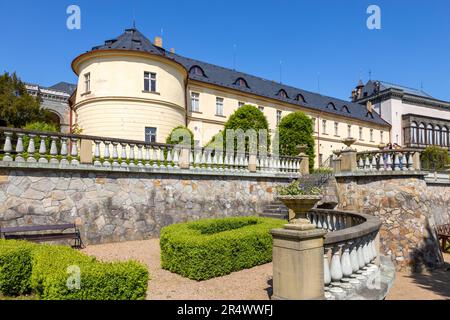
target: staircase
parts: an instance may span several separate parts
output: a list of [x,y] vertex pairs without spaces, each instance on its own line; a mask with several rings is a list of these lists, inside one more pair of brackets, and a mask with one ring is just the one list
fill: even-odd
[[259,214],[259,216],[269,218],[275,218],[285,220],[287,220],[289,211],[288,209],[282,202],[278,201],[273,201],[265,206],[263,212],[264,213]]

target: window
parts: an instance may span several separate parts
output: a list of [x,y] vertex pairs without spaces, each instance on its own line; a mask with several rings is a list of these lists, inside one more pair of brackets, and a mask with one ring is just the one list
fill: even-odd
[[202,68],[198,66],[194,66],[190,69],[189,73],[192,74],[205,77],[206,76]]
[[264,112],[264,107],[260,106],[258,106],[258,109],[262,112]]
[[380,131],[380,140],[383,144],[384,140],[384,131]]
[[419,132],[418,130],[419,135],[418,136],[418,140],[419,144],[425,144],[425,127],[424,123],[420,123],[419,126]]
[[303,95],[301,94],[297,94],[297,98],[296,99],[297,101],[306,103],[306,101]]
[[417,133],[417,124],[416,122],[412,122],[411,124],[410,133],[410,141],[412,144],[416,144],[418,140]]
[[334,122],[334,135],[336,136],[340,135],[338,134],[339,132],[339,124],[338,122]]
[[359,127],[359,140],[363,140],[363,128],[361,127]]
[[156,73],[144,72],[144,91],[149,92],[156,92]]
[[328,103],[328,104],[326,108],[330,109],[331,107],[333,110],[337,110],[337,109],[334,103],[332,102]]
[[88,73],[84,75],[85,90],[85,94],[86,93],[90,92],[90,73]]
[[322,130],[323,134],[328,134],[326,133],[327,129],[327,122],[326,120],[322,120]]
[[374,141],[373,137],[375,136],[373,136],[374,130],[372,129],[370,129],[370,141],[373,142]]
[[288,96],[285,90],[282,89],[276,94],[282,98],[287,99],[288,99]]
[[151,127],[146,127],[145,130],[145,142],[150,143],[154,143],[156,142],[156,138],[157,128]]
[[426,141],[428,145],[432,145],[433,143],[433,126],[430,124],[428,124],[427,127],[427,141]]
[[247,84],[246,80],[245,80],[242,78],[238,78],[235,82],[234,84],[240,87],[244,87],[248,88],[248,84]]
[[282,111],[278,110],[277,109],[277,113],[276,118],[277,116],[276,122],[278,126],[281,120],[282,115]]
[[436,145],[441,145],[441,129],[439,125],[436,125],[434,129],[435,136],[434,141]]
[[312,117],[314,118],[311,118],[312,122],[312,126],[313,132],[316,132],[316,118]]
[[449,140],[448,139],[448,128],[445,126],[443,126],[442,131],[442,146],[446,146],[450,145],[448,143]]
[[351,125],[347,125],[347,133],[348,137],[351,137],[351,130],[352,126]]
[[319,154],[319,160],[318,158],[319,162],[319,166],[322,166],[323,160],[323,154]]
[[199,98],[200,94],[199,93],[191,92],[191,111],[194,112],[199,112]]
[[217,97],[216,100],[216,115],[223,116],[223,105],[224,99],[222,98]]
[[238,108],[239,108],[245,105],[245,103],[243,102],[238,102]]

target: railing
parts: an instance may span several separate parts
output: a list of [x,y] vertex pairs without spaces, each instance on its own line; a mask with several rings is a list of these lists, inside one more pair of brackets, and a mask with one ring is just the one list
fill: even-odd
[[332,210],[316,209],[310,212],[308,216],[311,222],[318,228],[327,230],[329,232],[325,235],[324,246],[325,250],[324,259],[324,281],[326,296],[330,294],[344,294],[345,290],[360,286],[363,281],[367,280],[370,274],[378,270],[378,247],[376,241],[377,235],[381,226],[380,220],[373,216],[348,212],[344,212]]
[[357,170],[362,171],[412,171],[420,170],[420,150],[414,149],[395,149],[391,150],[380,150],[360,152],[356,153]]
[[2,162],[27,163],[36,163],[54,165],[61,167],[69,166],[90,165],[97,168],[139,168],[143,170],[162,169],[173,170],[216,171],[274,173],[288,176],[300,174],[302,157],[279,156],[233,152],[223,152],[206,148],[192,148],[183,146],[103,137],[83,135],[66,134],[51,132],[43,132],[12,128],[0,127],[0,140],[4,140]]

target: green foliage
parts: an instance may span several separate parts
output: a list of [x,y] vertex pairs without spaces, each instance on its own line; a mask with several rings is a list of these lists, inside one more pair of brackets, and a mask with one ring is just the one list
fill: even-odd
[[[266,130],[267,134],[267,147],[270,147],[270,139],[268,122],[264,114],[257,107],[250,105],[244,105],[236,110],[227,121],[224,126],[224,130],[220,132],[207,144],[210,146],[214,146],[219,147],[223,144],[223,150],[226,150],[226,130],[236,130],[241,129],[245,133],[249,130],[253,129],[256,133],[257,144],[259,142],[258,138],[259,130]],[[245,151],[248,152],[252,147],[255,152],[258,146],[256,145],[249,146],[249,137],[245,136]],[[234,141],[234,150],[236,150],[238,146],[238,140],[235,136]],[[222,139],[222,142],[219,140]]]
[[309,163],[310,171],[312,171],[314,167],[314,159],[315,157],[313,131],[313,122],[305,113],[298,111],[290,114],[282,118],[278,126],[279,137],[280,153],[281,155],[290,156],[298,156],[299,152],[298,147],[300,145],[306,145],[307,147],[306,153],[309,157]]
[[[36,122],[30,123],[24,126],[23,129],[38,131],[47,132],[59,132],[59,129],[54,125],[56,124],[43,122],[42,121],[40,122]],[[26,135],[23,139],[24,150],[27,151],[29,144],[29,140],[31,139],[27,136]],[[51,143],[51,139],[50,137],[45,139],[45,143],[47,151],[48,153],[50,150]],[[34,137],[34,142],[36,150],[37,152],[39,149],[40,141],[40,137]]]
[[426,170],[439,171],[444,169],[446,165],[450,163],[449,158],[449,154],[447,149],[436,146],[429,146],[423,151],[421,155],[422,169]]
[[272,261],[272,238],[269,231],[274,228],[278,228],[287,222],[277,219],[273,219],[253,217],[234,217],[219,219],[206,219],[187,223],[171,225],[162,229],[160,239],[162,268],[195,280],[204,280],[220,276],[266,263]]
[[323,194],[321,188],[314,186],[301,184],[298,180],[294,180],[293,182],[286,186],[279,186],[276,188],[279,195],[293,195],[291,196],[300,195],[319,195]]
[[311,173],[312,174],[329,174],[333,173],[333,169],[328,167],[321,167],[317,168],[314,168]]
[[15,296],[25,294],[30,291],[30,280],[32,268],[32,257],[31,253],[35,245],[24,241],[8,241],[0,239],[0,293],[7,296]]
[[49,118],[49,113],[45,109],[41,108],[39,99],[29,95],[23,82],[22,83],[15,73],[11,75],[7,73],[2,74],[4,75],[0,75],[0,119],[6,121],[7,125],[13,127],[20,128],[31,122],[40,121],[44,121]]
[[[46,245],[38,245],[14,241],[1,241],[0,246],[0,292],[5,295],[16,295],[32,291],[39,299],[52,300],[124,300],[145,299],[148,281],[148,271],[144,266],[135,261],[119,262],[100,262],[95,259],[69,247]],[[77,274],[72,272],[70,267],[80,268],[80,288],[71,287],[67,284],[75,284],[72,277]],[[8,258],[8,260],[2,259],[2,257]]]
[[188,139],[190,142],[191,148],[195,147],[194,146],[194,135],[190,129],[184,126],[178,126],[174,128],[166,139],[166,143],[168,144],[175,145],[179,144],[184,145],[189,145]]

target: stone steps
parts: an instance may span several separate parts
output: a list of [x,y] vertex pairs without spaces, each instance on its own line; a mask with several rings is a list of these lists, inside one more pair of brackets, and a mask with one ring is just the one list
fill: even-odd
[[260,215],[261,217],[274,218],[285,220],[287,220],[289,211],[288,209],[282,202],[278,201],[273,201],[265,206],[263,211]]

